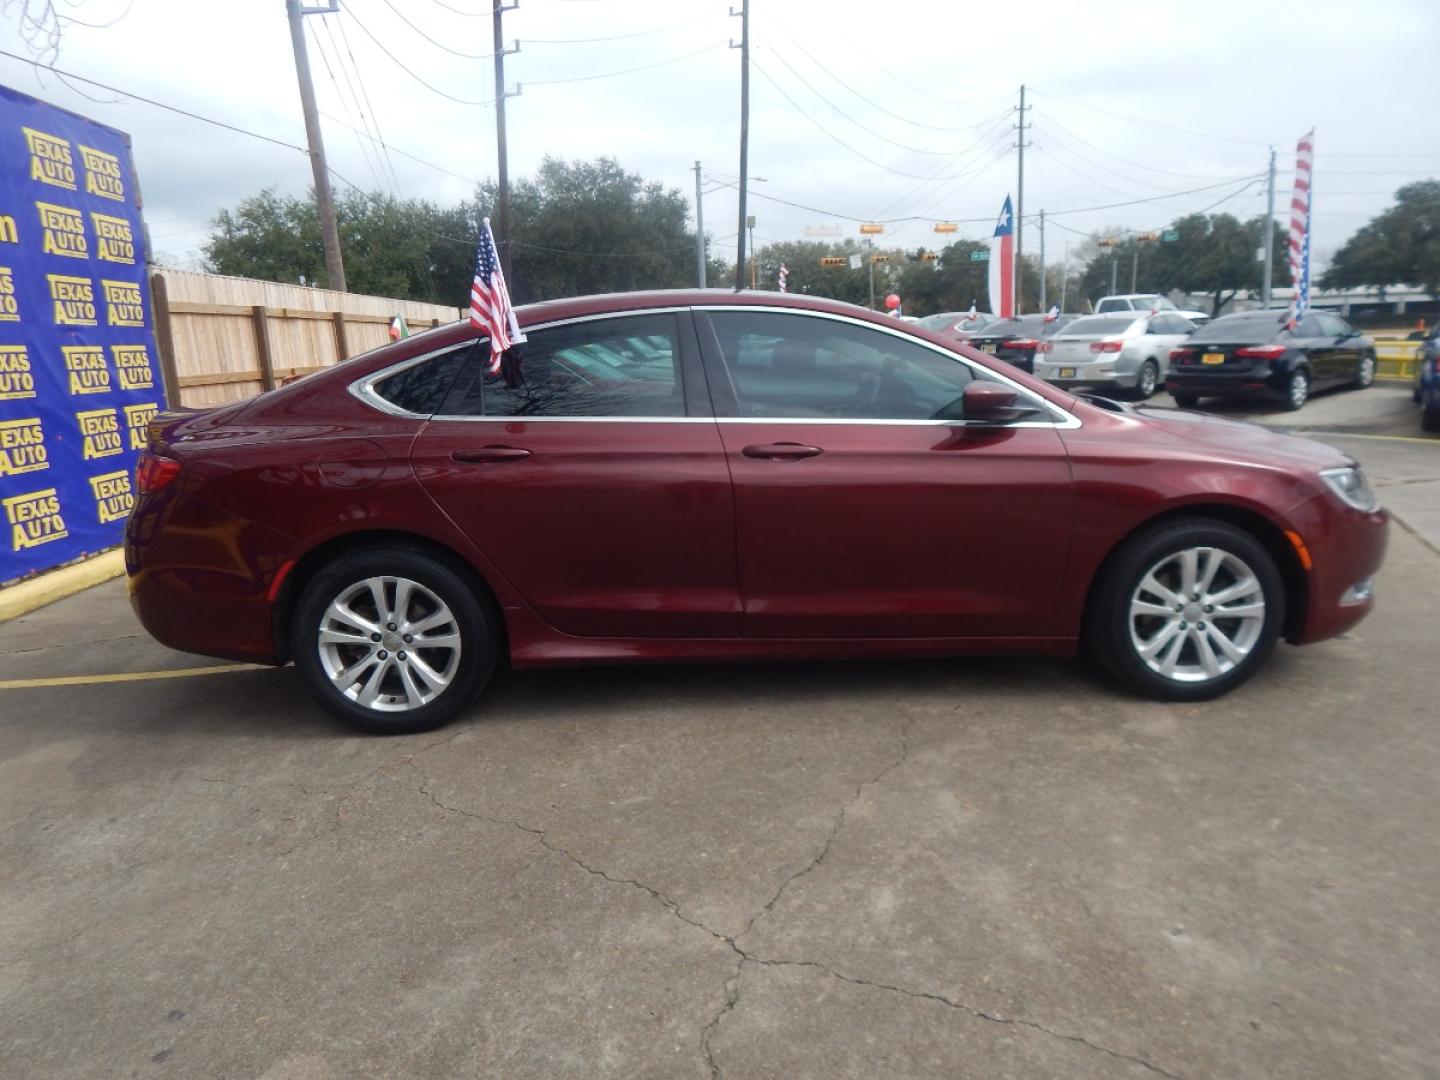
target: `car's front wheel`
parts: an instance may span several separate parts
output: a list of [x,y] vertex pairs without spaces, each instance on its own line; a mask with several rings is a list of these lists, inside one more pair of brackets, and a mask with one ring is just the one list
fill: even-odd
[[1222,695],[1250,678],[1274,648],[1285,618],[1285,596],[1281,575],[1266,548],[1251,535],[1228,523],[1204,518],[1188,518],[1162,523],[1133,537],[1114,555],[1096,586],[1087,618],[1087,644],[1092,655],[1130,689],[1149,697],[1172,701],[1199,701]]
[[1178,407],[1184,409],[1193,409],[1199,404],[1199,395],[1192,392],[1180,391],[1173,391],[1172,397]]
[[351,726],[376,734],[408,734],[432,729],[446,722],[471,700],[488,680],[496,662],[498,635],[494,617],[457,570],[426,552],[400,547],[384,547],[352,552],[327,565],[306,584],[296,606],[292,629],[292,654],[298,669],[321,705]]
[[1364,389],[1370,387],[1374,382],[1376,374],[1377,364],[1376,357],[1370,353],[1365,353],[1360,359],[1356,377],[1352,385],[1356,389]]

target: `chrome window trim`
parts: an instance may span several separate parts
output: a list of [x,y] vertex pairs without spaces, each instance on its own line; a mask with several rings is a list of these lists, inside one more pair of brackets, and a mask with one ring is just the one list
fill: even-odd
[[[1007,385],[1047,414],[1061,416],[1063,420],[1041,421],[1023,421],[1007,424],[998,424],[982,421],[916,419],[906,420],[889,419],[873,420],[854,418],[782,418],[716,417],[717,422],[827,424],[861,424],[891,426],[968,426],[1012,429],[1033,428],[1075,429],[1084,426],[1079,418],[1010,379],[1002,373],[981,367],[987,377],[993,378]],[[909,343],[926,348],[950,361],[963,364],[973,372],[978,367],[963,356],[913,336],[898,327],[890,327],[844,315],[802,308],[747,304],[743,305],[695,305],[693,310],[711,312],[739,311],[789,314],[840,322],[896,336]]]
[[[400,408],[377,394],[374,384],[402,371],[483,339],[478,337],[449,345],[396,363],[348,384],[349,393],[368,405],[386,414],[409,419],[499,423],[692,423],[775,424],[922,427],[1032,428],[1075,429],[1083,426],[1081,419],[1001,374],[984,367],[985,375],[1008,385],[1051,416],[1058,415],[1063,420],[1018,422],[1009,424],[961,420],[804,417],[674,417],[574,416],[552,417],[522,416],[475,416],[452,414],[418,414]],[[524,327],[527,333],[565,325],[648,314],[674,314],[693,310],[709,312],[739,311],[790,314],[836,321],[889,334],[925,348],[953,362],[962,363],[973,371],[978,367],[964,357],[896,329],[847,316],[801,308],[749,304],[743,305],[716,305],[674,306],[599,313],[552,320]]]

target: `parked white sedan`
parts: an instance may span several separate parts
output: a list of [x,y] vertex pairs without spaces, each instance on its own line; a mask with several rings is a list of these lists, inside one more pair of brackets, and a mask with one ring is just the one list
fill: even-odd
[[1050,382],[1067,388],[1122,389],[1131,391],[1142,400],[1150,397],[1162,382],[1168,367],[1170,349],[1178,347],[1195,328],[1193,323],[1171,312],[1147,313],[1118,313],[1080,317],[1043,344],[1035,358],[1034,374]]

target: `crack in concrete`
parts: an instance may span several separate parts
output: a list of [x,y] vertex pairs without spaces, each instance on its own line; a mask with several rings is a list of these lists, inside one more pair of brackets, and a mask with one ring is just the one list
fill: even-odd
[[872,776],[857,783],[853,797],[842,809],[817,857],[783,882],[772,898],[751,919],[744,930],[734,937],[712,928],[684,913],[678,902],[663,891],[638,879],[618,877],[601,868],[592,866],[575,853],[550,841],[548,831],[513,819],[496,817],[445,803],[428,787],[429,779],[411,755],[403,762],[415,770],[422,780],[417,791],[443,813],[462,816],[500,828],[510,828],[533,837],[547,850],[560,856],[587,873],[612,884],[627,886],[646,893],[680,922],[702,932],[731,950],[737,958],[734,974],[726,978],[722,1005],[700,1030],[700,1049],[713,1080],[723,1075],[720,1063],[716,1060],[712,1041],[725,1017],[738,1006],[744,967],[748,962],[767,967],[800,967],[816,970],[845,983],[898,994],[912,999],[932,1001],[985,1022],[1029,1029],[1055,1039],[1078,1044],[1110,1057],[1136,1064],[1169,1080],[1183,1080],[1180,1076],[1145,1059],[1113,1049],[1079,1035],[1058,1031],[1033,1020],[997,1015],[934,992],[909,989],[842,973],[818,961],[772,958],[745,950],[738,942],[763,915],[771,911],[790,884],[820,865],[844,824],[848,808],[861,798],[865,789],[876,784],[906,763],[910,754],[909,736],[916,719],[903,709],[895,709],[904,719],[900,732],[900,752]]
[[761,918],[770,913],[792,883],[808,874],[820,865],[829,853],[834,841],[845,825],[850,807],[860,800],[865,788],[873,786],[907,762],[909,754],[909,735],[915,721],[913,716],[896,706],[895,710],[903,719],[899,733],[900,749],[898,756],[887,764],[872,777],[859,781],[851,798],[840,810],[834,824],[827,835],[819,853],[807,865],[783,880],[771,899],[755,912],[737,938],[742,938],[750,932]]

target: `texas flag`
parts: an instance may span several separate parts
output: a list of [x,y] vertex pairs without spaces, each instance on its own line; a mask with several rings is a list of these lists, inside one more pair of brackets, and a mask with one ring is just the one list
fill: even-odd
[[1002,208],[991,242],[989,264],[989,295],[991,312],[1002,318],[1013,318],[1015,314],[1013,287],[1014,253],[1014,225],[1011,199],[1007,196]]

